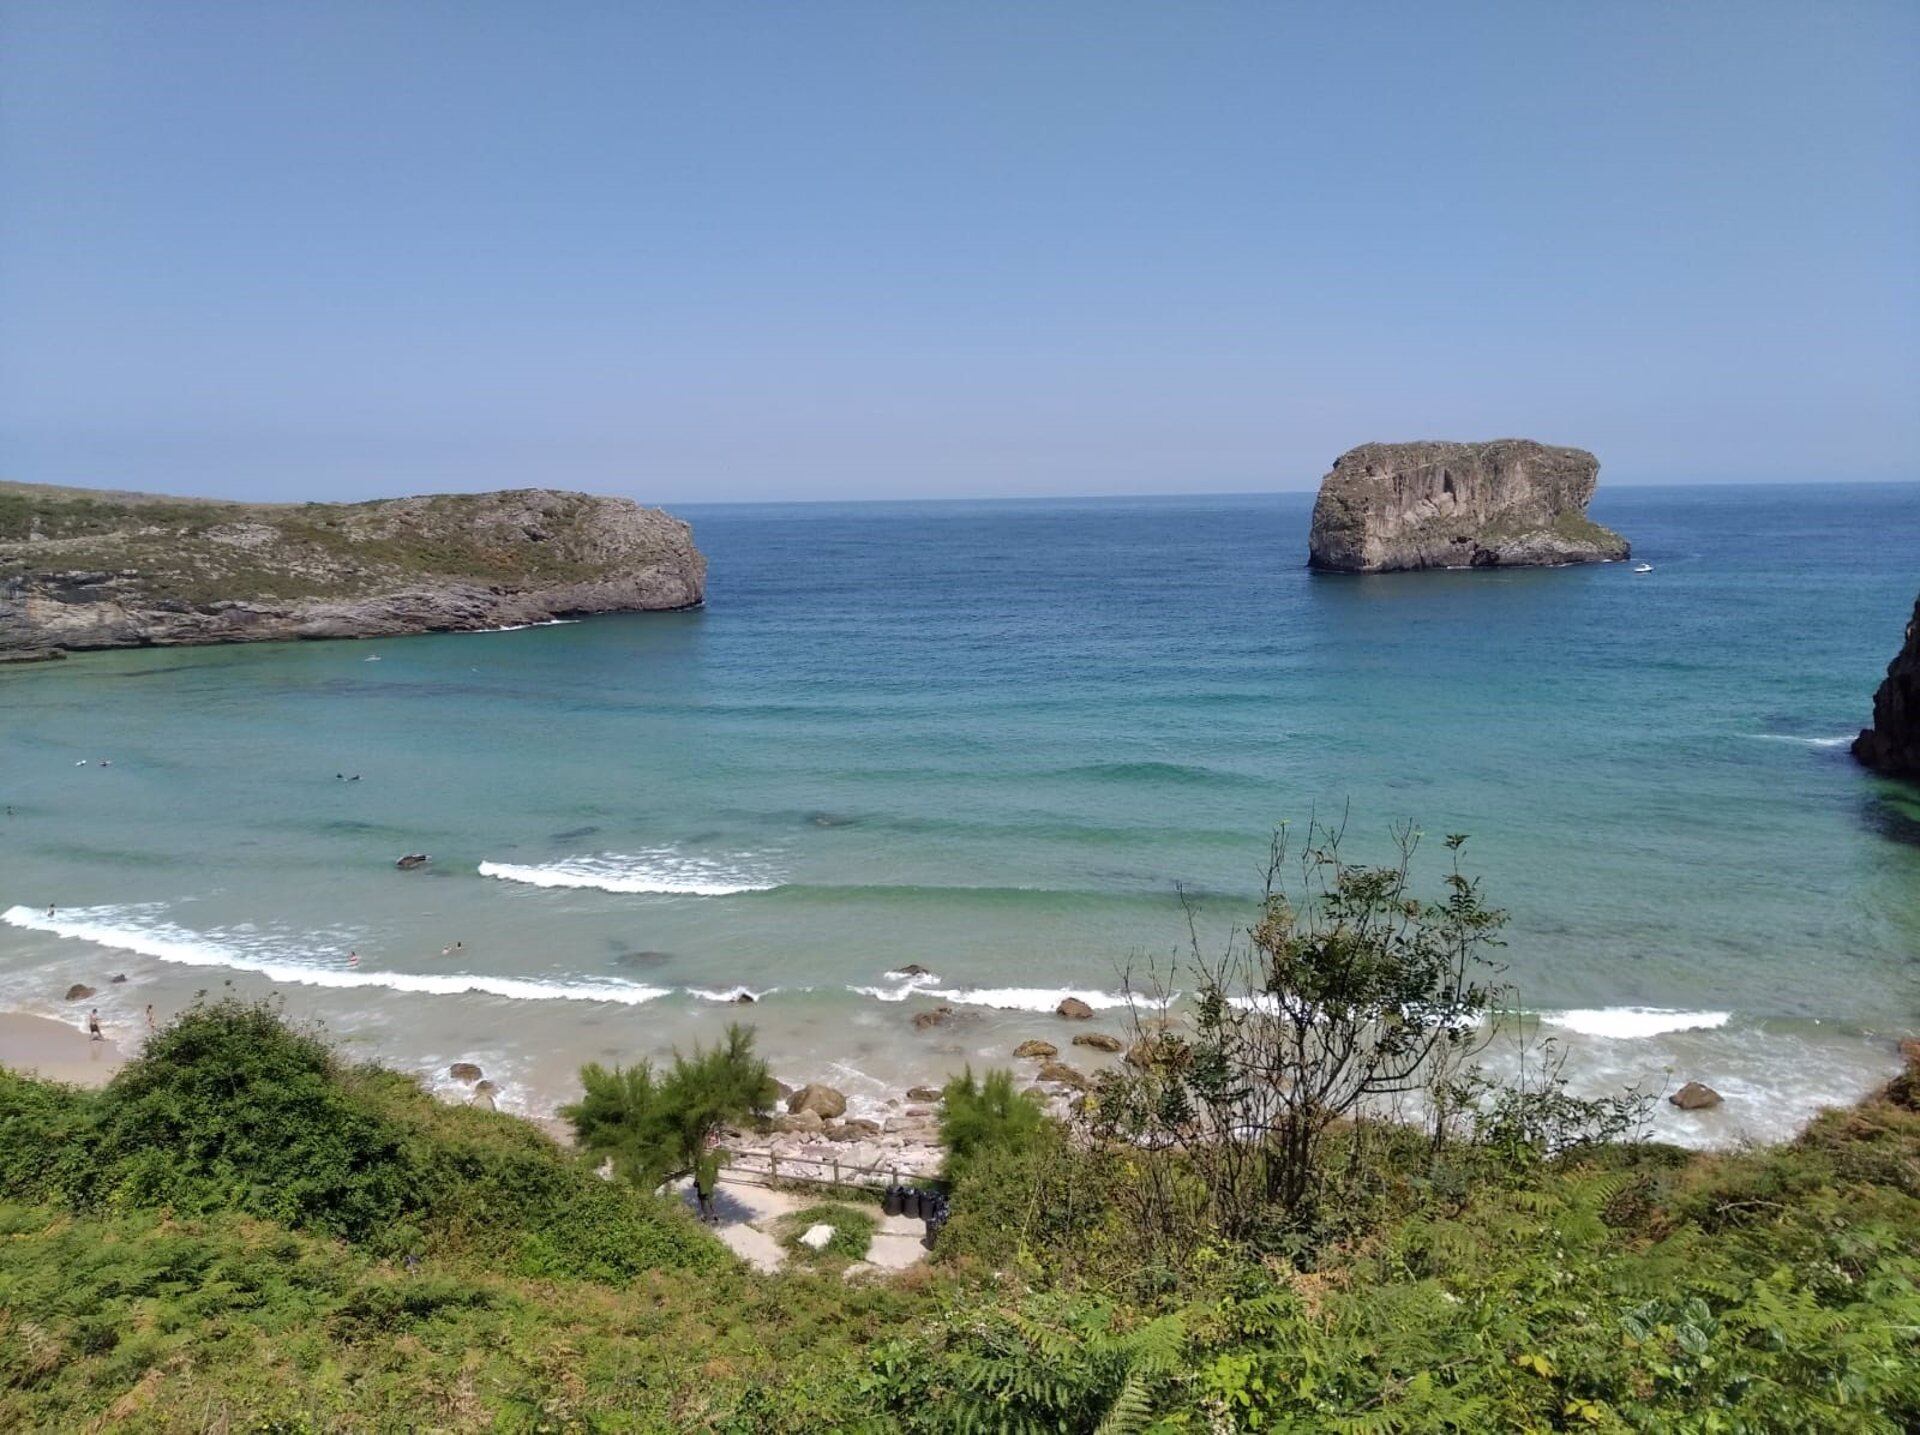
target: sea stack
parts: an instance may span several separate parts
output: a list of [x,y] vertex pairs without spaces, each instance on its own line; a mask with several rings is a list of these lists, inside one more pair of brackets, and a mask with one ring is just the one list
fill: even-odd
[[1875,694],[1872,726],[1863,730],[1852,745],[1852,753],[1861,763],[1887,775],[1920,781],[1920,598],[1916,599],[1914,613],[1906,627],[1904,644],[1887,669],[1886,677]]
[[625,499],[539,489],[410,497],[344,504],[251,504],[0,483],[0,655],[121,647],[311,638],[376,637],[527,625],[573,615],[689,608],[703,601],[705,563],[685,522]]
[[1586,510],[1597,485],[1599,462],[1591,452],[1519,439],[1473,443],[1436,441],[1362,445],[1342,455],[1323,479],[1312,516],[1309,567],[1327,571],[1371,573],[1411,569],[1545,566],[1621,560],[1630,556],[1628,540],[1587,518]]

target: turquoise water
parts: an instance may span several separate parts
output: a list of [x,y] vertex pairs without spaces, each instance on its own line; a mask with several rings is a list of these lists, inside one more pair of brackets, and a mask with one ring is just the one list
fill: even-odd
[[[102,985],[103,1014],[131,1030],[145,1001],[167,1012],[204,988],[279,993],[350,1041],[420,1070],[477,1054],[524,1109],[550,1107],[580,1060],[661,1052],[748,1010],[782,1071],[873,1096],[1051,1030],[1062,991],[1113,1004],[1124,968],[1167,958],[1185,937],[1175,884],[1197,894],[1209,943],[1247,910],[1273,823],[1346,812],[1352,854],[1384,857],[1392,820],[1470,834],[1469,863],[1514,916],[1504,959],[1521,1003],[1570,1047],[1582,1082],[1709,1080],[1730,1102],[1673,1133],[1693,1140],[1783,1129],[1819,1101],[1854,1095],[1890,1067],[1892,1039],[1920,1021],[1920,805],[1847,758],[1920,581],[1920,485],[1604,491],[1594,510],[1655,567],[1335,577],[1303,570],[1309,497],[683,508],[712,564],[708,608],[492,634],[102,654],[0,674],[0,1004],[53,1012],[69,980]],[[921,983],[979,1018],[950,1032],[913,1032],[908,1015],[932,1003],[886,971],[913,961],[939,974]],[[419,873],[392,867],[409,850],[433,854]],[[742,987],[761,996],[749,1010],[719,1001]]]

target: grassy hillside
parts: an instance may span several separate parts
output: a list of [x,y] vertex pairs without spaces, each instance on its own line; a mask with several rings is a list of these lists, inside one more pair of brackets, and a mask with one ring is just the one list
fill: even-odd
[[48,571],[137,572],[144,599],[194,604],[235,599],[343,598],[383,592],[426,578],[452,578],[515,585],[580,581],[601,572],[600,545],[593,531],[610,501],[583,495],[517,491],[501,494],[443,495],[348,504],[248,504],[0,483],[0,581]]
[[1292,1260],[1204,1240],[1177,1267],[1154,1263],[1124,1195],[1133,1157],[1027,1121],[974,1122],[936,1267],[878,1286],[801,1272],[768,1278],[741,1269],[679,1210],[592,1173],[515,1118],[436,1105],[408,1080],[338,1060],[267,1011],[225,1004],[187,1015],[99,1094],[0,1076],[0,1428],[49,1429],[1149,1430],[1907,1430],[1920,1414],[1920,1074],[1856,1109],[1828,1114],[1792,1145],[1714,1157],[1636,1145],[1517,1162],[1473,1146],[1443,1154],[1390,1128],[1341,1136],[1342,1229]]

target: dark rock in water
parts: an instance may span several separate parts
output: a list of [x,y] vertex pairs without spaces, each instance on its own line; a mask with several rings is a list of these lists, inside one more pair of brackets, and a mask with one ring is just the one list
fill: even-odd
[[419,853],[409,853],[396,860],[395,866],[402,870],[412,870],[424,866],[431,860],[429,854]]
[[729,999],[732,1004],[753,1004],[758,999],[751,993],[743,990],[737,993]]
[[1054,1044],[1040,1039],[1030,1039],[1019,1044],[1013,1051],[1013,1057],[1023,1059],[1049,1059],[1057,1056],[1058,1050]]
[[1103,1033],[1083,1033],[1072,1038],[1072,1044],[1108,1053],[1117,1053],[1125,1050],[1125,1044],[1119,1038]]
[[1722,1104],[1723,1098],[1711,1088],[1701,1083],[1689,1081],[1669,1097],[1670,1103],[1679,1109],[1688,1111],[1708,1109]]
[[129,978],[123,973],[112,975],[109,980],[111,984],[123,984],[127,982]]
[[474,1088],[475,1094],[495,1094],[498,1090],[497,1085],[490,1080],[483,1080],[476,1081]]
[[1094,1014],[1093,1009],[1086,1003],[1078,998],[1067,997],[1060,1002],[1056,1009],[1056,1015],[1065,1018],[1077,1020],[1091,1019]]
[[551,834],[551,841],[567,841],[596,834],[601,830],[598,826],[587,825]]
[[65,995],[65,1000],[71,1002],[85,999],[96,995],[95,989],[83,984],[75,984],[70,986]]
[[1862,731],[1851,747],[1854,756],[1865,765],[1886,775],[1920,781],[1920,599],[1916,599],[1914,614],[1907,624],[1903,646],[1890,664],[1873,700],[1873,725]]
[[1310,532],[1310,567],[1321,570],[1351,572],[1507,566],[1545,566],[1624,559],[1631,553],[1627,540],[1587,518],[1586,510],[1597,485],[1598,459],[1584,450],[1547,446],[1529,440],[1507,439],[1476,443],[1430,442],[1362,445],[1341,456],[1322,481]]
[[456,1080],[466,1082],[476,1082],[480,1080],[483,1074],[482,1070],[477,1064],[462,1061],[452,1064],[448,1070],[449,1077]]
[[1091,1083],[1085,1074],[1070,1065],[1054,1060],[1046,1060],[1039,1069],[1037,1075],[1038,1081],[1067,1085],[1081,1091],[1090,1089]]
[[673,960],[671,953],[660,951],[643,950],[639,951],[620,952],[614,957],[614,961],[621,964],[650,966]]
[[946,1005],[942,1005],[933,1009],[915,1013],[912,1018],[912,1024],[918,1030],[924,1030],[948,1023],[955,1015],[953,1007]]
[[901,967],[889,969],[888,975],[904,977],[912,977],[933,975],[929,969],[917,963],[910,963]]

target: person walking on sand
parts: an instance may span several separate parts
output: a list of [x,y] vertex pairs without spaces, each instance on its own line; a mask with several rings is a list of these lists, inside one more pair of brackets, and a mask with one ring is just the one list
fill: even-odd
[[99,1042],[104,1040],[104,1035],[100,1024],[97,1007],[89,1012],[87,1026],[91,1041]]
[[145,1009],[146,1026],[149,1034],[155,1033],[157,1029],[153,1004],[149,1003]]

